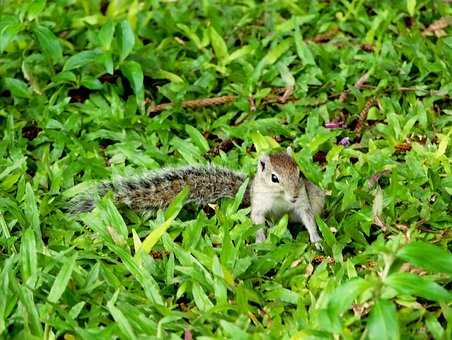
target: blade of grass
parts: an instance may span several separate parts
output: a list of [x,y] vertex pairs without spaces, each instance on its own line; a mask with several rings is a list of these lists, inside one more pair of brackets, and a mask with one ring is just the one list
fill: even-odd
[[66,289],[67,286],[72,275],[72,273],[76,264],[77,255],[75,254],[70,258],[68,259],[66,263],[64,263],[56,277],[49,293],[47,300],[52,303],[57,303]]

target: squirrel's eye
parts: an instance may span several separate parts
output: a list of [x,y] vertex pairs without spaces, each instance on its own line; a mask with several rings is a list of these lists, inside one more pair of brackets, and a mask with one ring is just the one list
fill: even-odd
[[279,181],[278,177],[274,174],[273,173],[271,178],[273,183],[279,183]]

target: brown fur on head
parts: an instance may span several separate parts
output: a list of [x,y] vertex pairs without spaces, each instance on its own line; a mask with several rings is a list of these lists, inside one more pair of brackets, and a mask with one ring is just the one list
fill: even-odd
[[287,152],[285,152],[262,156],[258,164],[258,171],[257,175],[260,176],[267,186],[269,192],[278,193],[285,197],[286,201],[295,201],[298,197],[300,186],[300,169],[292,157],[292,152],[290,148],[288,148]]

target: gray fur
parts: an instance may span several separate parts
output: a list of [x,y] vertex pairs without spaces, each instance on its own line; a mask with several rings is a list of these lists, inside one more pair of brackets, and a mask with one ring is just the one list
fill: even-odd
[[[278,219],[287,212],[289,216],[289,221],[304,224],[309,234],[311,242],[316,244],[316,248],[320,248],[321,237],[318,233],[314,217],[315,215],[320,213],[324,205],[324,192],[312,183],[302,177],[298,166],[291,156],[291,151],[289,148],[288,152],[262,156],[258,163],[256,175],[252,182],[250,196],[251,194],[251,218],[254,224],[259,224],[264,225],[267,217]],[[261,242],[265,240],[265,230],[261,227],[256,234],[256,242]]]
[[74,214],[91,211],[96,205],[97,198],[105,195],[108,191],[112,191],[116,202],[124,204],[138,211],[155,210],[166,207],[185,186],[189,186],[190,194],[186,203],[193,203],[201,205],[215,202],[224,197],[234,197],[246,177],[242,174],[226,168],[211,166],[188,166],[179,168],[168,168],[157,171],[151,171],[135,177],[121,177],[97,186],[92,194],[86,194],[75,197],[69,202],[69,211]]

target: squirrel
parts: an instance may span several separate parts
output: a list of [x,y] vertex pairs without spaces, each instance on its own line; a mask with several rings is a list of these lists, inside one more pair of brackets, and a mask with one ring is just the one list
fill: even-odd
[[[201,205],[215,202],[224,197],[234,197],[246,178],[244,174],[226,168],[210,166],[190,166],[179,168],[148,172],[136,177],[122,177],[112,181],[103,183],[97,186],[96,193],[101,196],[112,190],[115,202],[124,204],[137,211],[156,210],[166,207],[186,185],[190,190],[189,196],[186,202]],[[304,177],[294,159],[290,146],[285,152],[263,155],[258,161],[256,174],[246,192],[244,200],[251,204],[251,219],[254,224],[263,225],[268,217],[277,219],[287,213],[290,222],[303,223],[308,231],[311,241],[318,249],[321,238],[318,233],[314,216],[321,213],[324,205],[325,195],[322,190]],[[69,210],[73,213],[88,212],[95,208],[96,202],[95,195],[80,195],[71,200]],[[256,242],[259,243],[265,240],[265,234],[263,226],[256,232]]]

